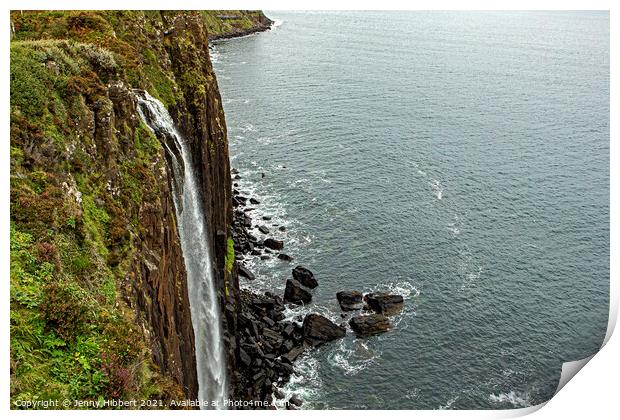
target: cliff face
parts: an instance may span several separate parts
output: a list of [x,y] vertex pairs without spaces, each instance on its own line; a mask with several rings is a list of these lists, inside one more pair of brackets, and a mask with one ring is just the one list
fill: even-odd
[[[196,367],[185,271],[171,194],[170,175],[163,148],[139,119],[132,89],[144,89],[165,103],[182,134],[190,141],[194,163],[202,184],[203,198],[215,259],[217,289],[223,311],[229,366],[235,368],[236,307],[239,293],[230,228],[232,215],[226,126],[221,101],[208,53],[208,32],[219,12],[12,12],[11,78],[11,399],[46,398],[88,399],[129,397],[160,398],[197,397]],[[263,15],[249,12],[242,19],[259,22]]]

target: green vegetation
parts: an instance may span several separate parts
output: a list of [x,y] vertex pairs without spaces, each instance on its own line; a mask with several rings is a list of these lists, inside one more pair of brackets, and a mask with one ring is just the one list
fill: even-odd
[[[163,36],[176,12],[140,11],[82,11],[22,12],[11,13],[12,28],[10,77],[11,83],[10,106],[11,127],[10,142],[11,176],[10,268],[11,400],[51,399],[94,400],[117,398],[184,398],[183,390],[172,379],[162,375],[153,360],[149,341],[136,321],[135,298],[131,283],[137,277],[136,262],[144,259],[138,244],[143,236],[143,210],[159,206],[165,186],[165,162],[161,144],[136,116],[131,100],[112,99],[111,86],[118,86],[118,96],[132,88],[146,89],[174,111],[176,106],[204,109],[205,94],[215,86],[213,73],[192,63],[203,61],[205,52],[181,37],[188,45],[171,45]],[[235,29],[248,29],[261,19],[259,13],[243,11],[186,12],[200,18],[210,33],[230,32]],[[228,239],[225,272],[231,273],[234,260],[233,241]],[[224,20],[217,17],[222,14],[240,15],[241,19]],[[179,60],[170,60],[169,54],[179,48]],[[223,124],[216,115],[214,124]],[[219,106],[216,94],[213,104]]]
[[234,242],[232,238],[228,238],[227,243],[227,253],[225,259],[225,268],[227,273],[231,273],[232,269],[235,259]]

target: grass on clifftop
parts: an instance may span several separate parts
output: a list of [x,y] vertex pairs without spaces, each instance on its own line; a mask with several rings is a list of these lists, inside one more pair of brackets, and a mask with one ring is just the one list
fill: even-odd
[[90,104],[102,100],[106,82],[116,77],[117,63],[112,53],[94,45],[62,40],[38,40],[34,41],[16,41],[11,44],[11,151],[10,296],[11,400],[98,400],[114,398],[148,398],[182,394],[159,376],[143,334],[136,325],[135,315],[119,297],[118,282],[125,276],[125,267],[117,264],[132,254],[129,227],[139,224],[122,219],[123,210],[150,190],[144,186],[144,176],[141,172],[159,153],[159,144],[145,127],[139,126],[135,133],[134,143],[135,157],[124,162],[127,195],[114,200],[107,192],[100,172],[104,167],[91,152],[96,146],[89,127],[91,117]]

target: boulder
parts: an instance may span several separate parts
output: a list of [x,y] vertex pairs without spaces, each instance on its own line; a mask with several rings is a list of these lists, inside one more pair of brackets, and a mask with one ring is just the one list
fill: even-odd
[[299,304],[304,303],[308,303],[311,301],[312,297],[311,293],[297,281],[291,279],[287,279],[285,289],[284,296],[284,300],[287,302],[295,303]]
[[260,204],[260,201],[254,198],[251,198],[249,199],[250,203],[255,205]]
[[258,228],[259,231],[264,234],[268,234],[270,232],[268,228],[267,227],[263,225],[259,225]]
[[239,275],[240,275],[248,279],[249,280],[253,280],[255,279],[255,275],[246,267],[242,264],[239,264]]
[[391,324],[389,320],[385,315],[379,314],[374,314],[372,315],[366,315],[353,317],[349,322],[349,324],[354,332],[360,335],[369,335],[376,334],[388,331],[391,327]]
[[302,405],[302,401],[301,399],[297,394],[293,394],[289,399],[289,403],[298,407],[299,407]]
[[309,341],[313,343],[331,341],[343,337],[347,334],[345,329],[337,325],[324,316],[316,314],[309,314],[304,318],[303,327],[303,334],[305,339],[310,339]]
[[283,232],[286,231],[286,227],[285,226],[281,226],[277,229]]
[[403,296],[385,293],[373,293],[365,295],[364,299],[367,303],[370,309],[380,314],[387,315],[393,315],[400,312],[404,305],[404,301]]
[[252,360],[248,354],[242,349],[239,349],[239,353],[241,362],[247,367],[249,367],[251,364]]
[[295,347],[284,356],[281,357],[284,358],[289,362],[291,363],[295,360],[302,354],[304,350],[304,346],[299,346]]
[[306,268],[301,266],[296,266],[292,272],[293,278],[306,287],[313,289],[318,286],[318,282],[315,278],[312,272]]
[[277,258],[284,261],[288,261],[289,262],[293,260],[293,257],[292,257],[287,254],[282,253],[278,254]]
[[363,305],[364,307],[363,297],[361,293],[357,291],[341,291],[336,294],[336,296],[340,306],[343,311],[350,311],[362,309]]
[[285,243],[281,240],[277,240],[272,238],[268,238],[264,240],[264,246],[275,250],[279,250],[283,249]]

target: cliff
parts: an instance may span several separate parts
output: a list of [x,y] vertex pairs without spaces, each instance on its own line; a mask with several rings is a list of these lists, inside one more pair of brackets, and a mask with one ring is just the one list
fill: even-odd
[[11,399],[63,399],[154,398],[166,400],[197,397],[195,347],[189,308],[186,276],[171,192],[171,178],[163,147],[138,117],[133,89],[144,89],[164,103],[180,131],[189,142],[201,188],[216,268],[216,283],[222,311],[229,369],[236,369],[236,336],[239,290],[232,241],[231,185],[225,119],[208,52],[209,37],[236,35],[265,28],[269,23],[261,12],[233,11],[234,19],[219,11],[171,12],[98,11],[94,12],[12,12],[11,71]]

